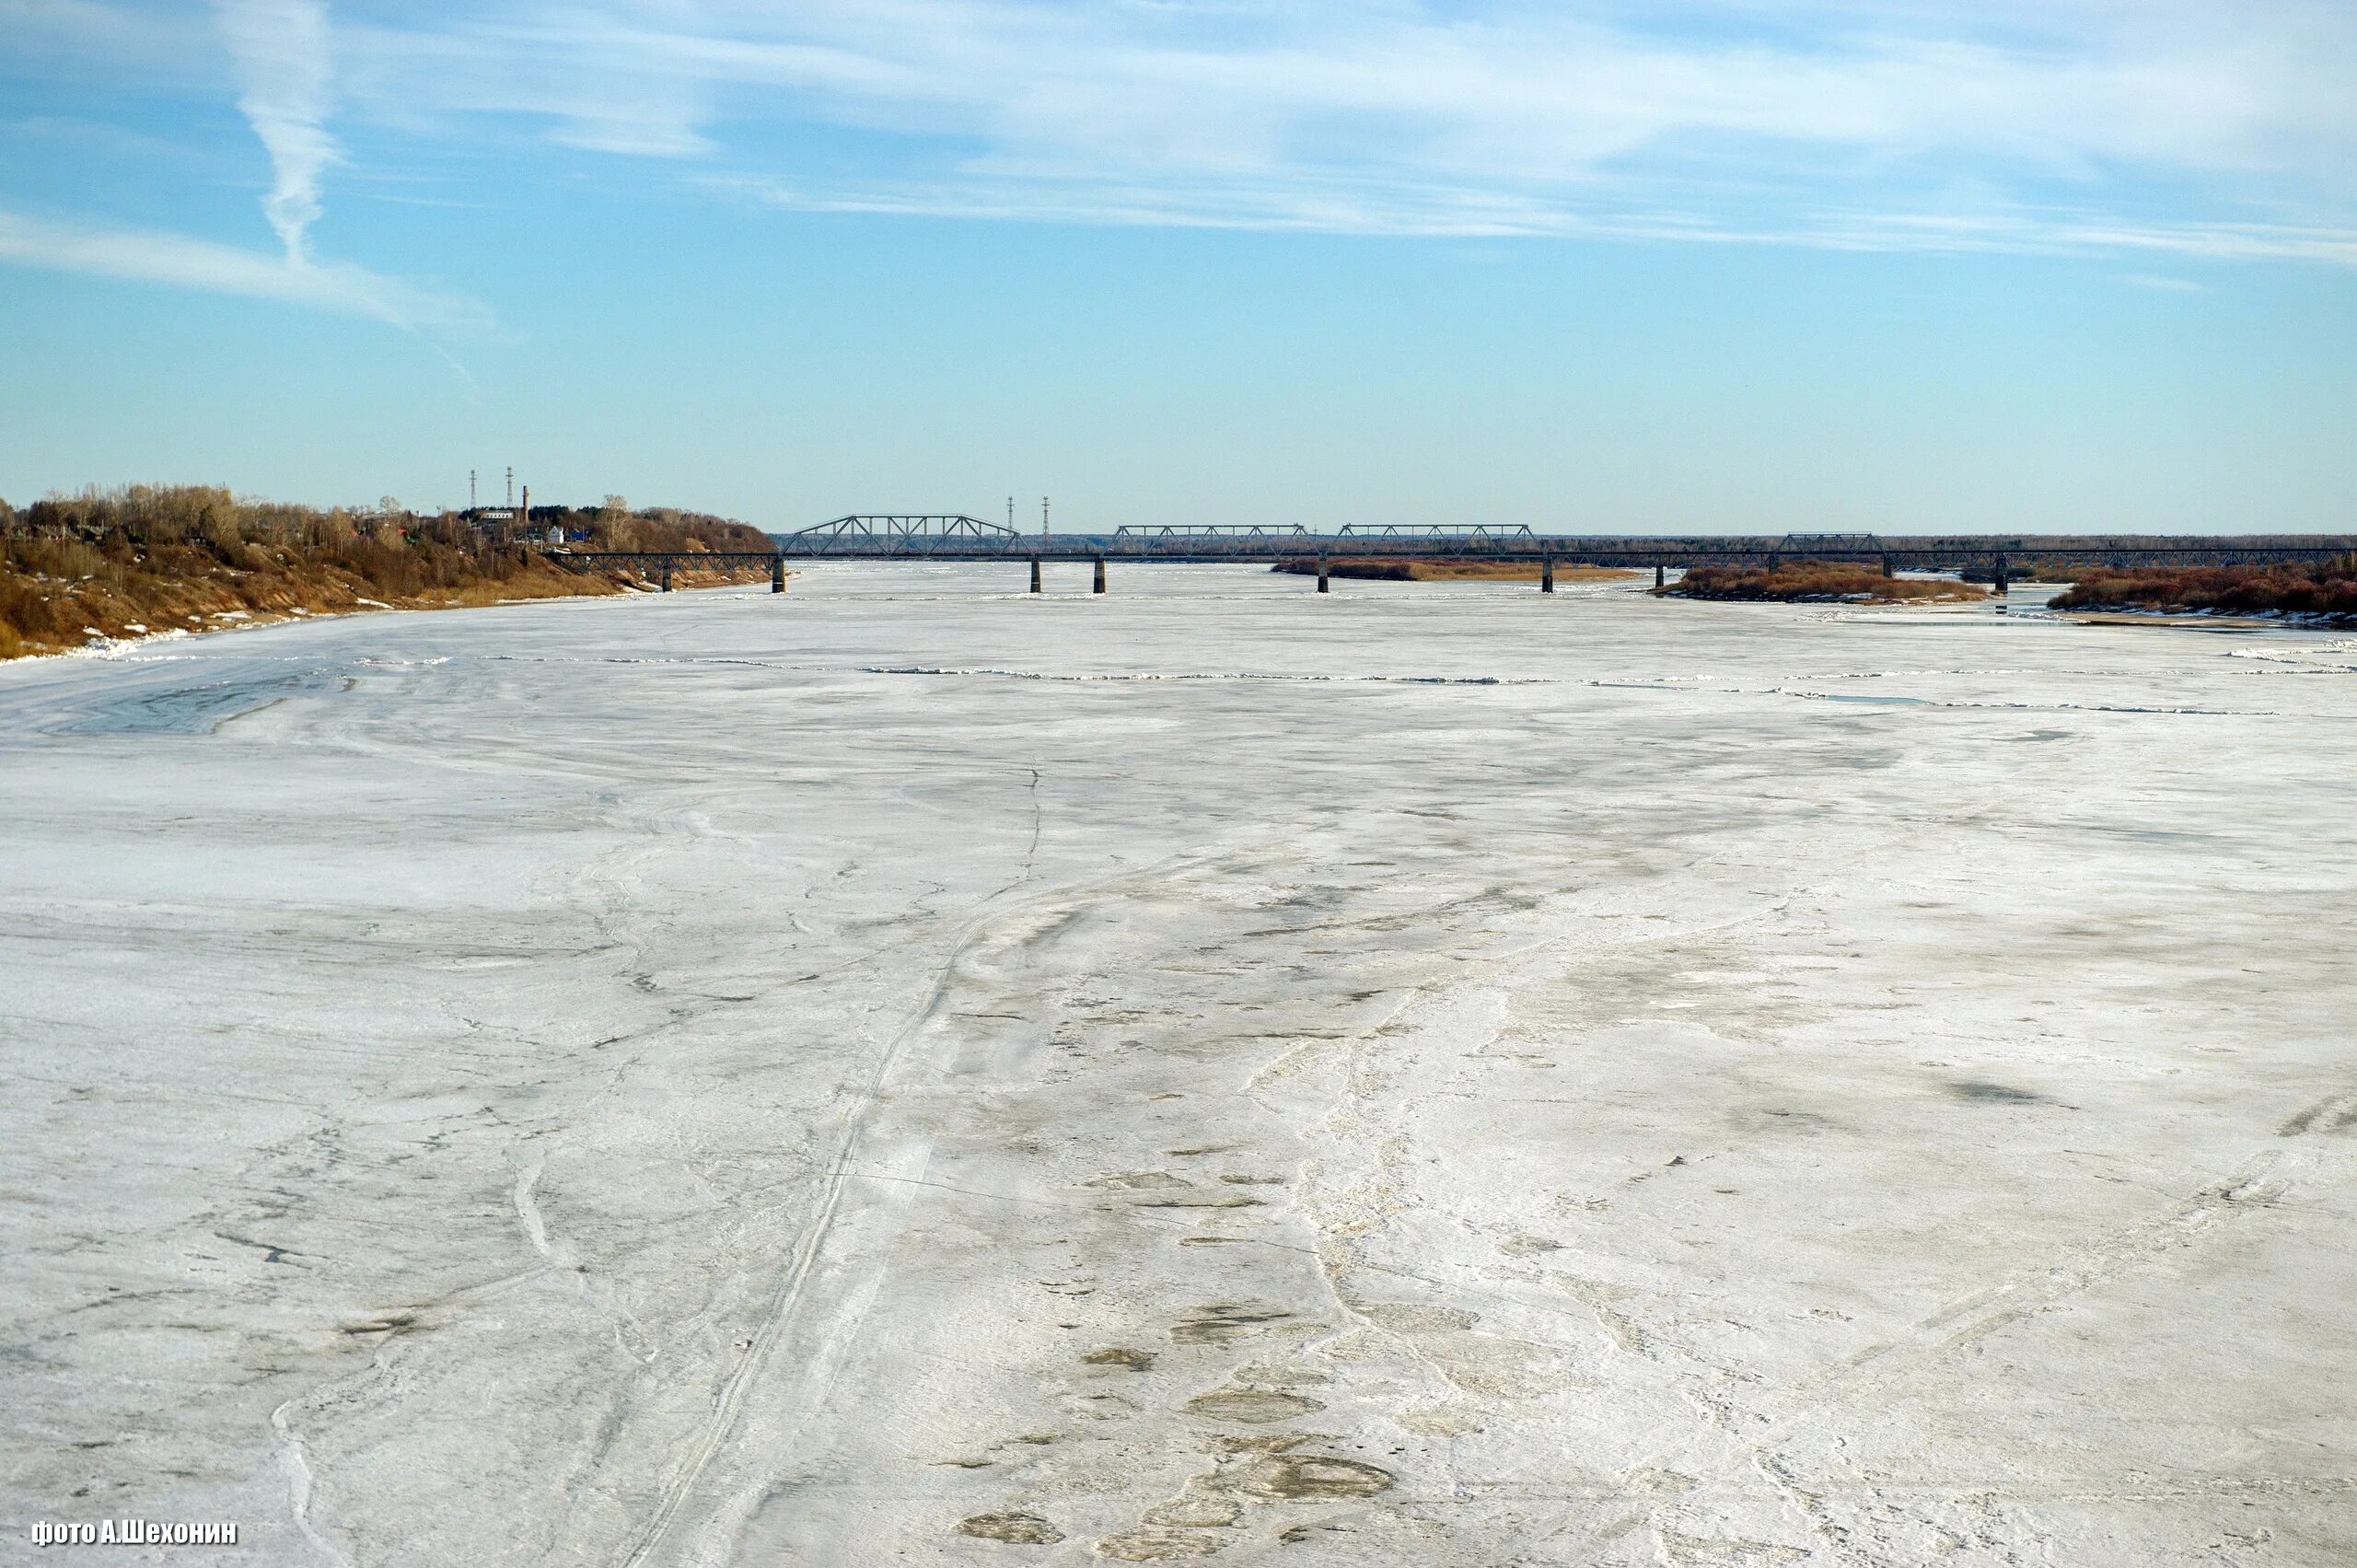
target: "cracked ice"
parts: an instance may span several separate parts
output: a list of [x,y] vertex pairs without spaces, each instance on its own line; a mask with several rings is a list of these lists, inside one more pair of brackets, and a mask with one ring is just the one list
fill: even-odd
[[1113,593],[1020,594],[1020,566],[815,567],[783,599],[743,590],[315,621],[0,669],[0,960],[6,1114],[8,1540],[39,1517],[238,1518],[238,1563],[545,1564],[1253,1562],[1399,1564],[2344,1562],[2356,1553],[2357,1063],[2348,1038],[2357,681],[2346,639],[2073,624],[1978,606],[1880,611],[1661,602],[1617,586],[1348,585],[1329,597],[1246,568],[1114,568]]

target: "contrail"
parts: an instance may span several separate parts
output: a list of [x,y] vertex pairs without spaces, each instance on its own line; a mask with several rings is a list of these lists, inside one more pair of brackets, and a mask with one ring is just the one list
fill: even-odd
[[235,60],[243,91],[238,105],[269,153],[274,170],[273,188],[261,205],[284,244],[290,265],[308,266],[308,229],[320,214],[320,183],[325,168],[340,159],[339,146],[323,128],[332,92],[326,10],[320,0],[214,0],[222,33]]

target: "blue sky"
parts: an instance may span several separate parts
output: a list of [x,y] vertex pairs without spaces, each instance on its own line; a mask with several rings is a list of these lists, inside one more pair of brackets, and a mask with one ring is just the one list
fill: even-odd
[[1596,5],[1312,0],[479,0],[462,6],[332,0],[0,0],[0,496],[124,481],[203,480],[295,500],[453,504],[513,464],[540,497],[672,502],[789,528],[852,510],[1056,510],[1060,523],[1515,521],[1573,530],[2350,529],[2357,516],[2357,6],[2305,0],[1848,0]]

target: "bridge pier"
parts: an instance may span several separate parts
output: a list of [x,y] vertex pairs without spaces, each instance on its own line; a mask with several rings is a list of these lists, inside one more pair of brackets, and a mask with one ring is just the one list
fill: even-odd
[[1657,589],[1666,587],[1666,568],[1664,564],[1656,563],[1654,575],[1654,587]]
[[1329,563],[1327,556],[1320,554],[1318,559],[1317,591],[1321,594],[1329,593]]
[[1887,554],[1881,558],[1881,575],[1887,579],[1896,577],[1896,567],[1892,557]]
[[770,591],[773,594],[783,594],[785,590],[785,573],[783,555],[772,559]]
[[2007,558],[2001,552],[1996,555],[1992,575],[1992,591],[2000,597],[2009,592],[2009,577]]
[[1029,592],[1036,595],[1042,593],[1042,567],[1040,558],[1035,555],[1029,558]]
[[668,594],[673,591],[673,562],[666,557],[662,563],[660,584],[661,591]]
[[1542,557],[1542,570],[1540,585],[1540,591],[1545,594],[1553,594],[1555,590],[1555,565],[1553,557],[1550,555]]
[[1108,591],[1107,575],[1107,563],[1103,556],[1094,558],[1094,571],[1093,592],[1097,594],[1104,594]]

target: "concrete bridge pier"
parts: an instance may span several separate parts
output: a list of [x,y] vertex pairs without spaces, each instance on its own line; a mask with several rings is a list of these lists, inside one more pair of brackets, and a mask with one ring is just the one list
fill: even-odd
[[1318,559],[1317,591],[1321,594],[1329,593],[1329,565],[1328,558],[1321,554]]
[[2002,596],[2009,590],[2008,563],[2004,553],[1996,554],[1992,575],[1992,589],[1995,594]]
[[783,594],[785,590],[785,573],[783,555],[772,559],[772,563],[770,590],[773,594]]
[[673,563],[668,558],[662,562],[660,587],[662,592],[667,593],[673,591]]
[[1555,565],[1553,556],[1542,556],[1542,570],[1540,585],[1540,592],[1552,595],[1555,591]]
[[1666,566],[1658,563],[1655,567],[1654,581],[1654,587],[1657,589],[1666,587]]
[[1881,558],[1881,575],[1887,579],[1896,577],[1896,567],[1892,557],[1887,554]]
[[1103,594],[1108,591],[1107,575],[1107,563],[1103,556],[1094,558],[1094,571],[1093,592],[1097,594]]
[[1042,593],[1042,567],[1040,559],[1036,555],[1029,558],[1029,592],[1034,595]]

